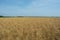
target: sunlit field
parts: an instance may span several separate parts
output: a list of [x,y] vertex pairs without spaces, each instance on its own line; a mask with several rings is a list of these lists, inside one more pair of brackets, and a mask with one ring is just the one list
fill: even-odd
[[0,40],[60,40],[60,18],[0,18]]

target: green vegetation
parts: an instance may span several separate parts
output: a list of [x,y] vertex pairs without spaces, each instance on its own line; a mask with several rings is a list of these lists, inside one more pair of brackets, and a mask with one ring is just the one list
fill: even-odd
[[18,17],[18,18],[22,17],[27,18],[60,18],[60,16],[0,16],[1,19],[1,17],[6,18],[14,18]]

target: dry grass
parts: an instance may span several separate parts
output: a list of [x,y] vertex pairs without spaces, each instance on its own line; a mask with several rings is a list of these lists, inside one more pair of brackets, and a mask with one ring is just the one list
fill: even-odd
[[60,40],[60,18],[0,18],[0,40]]

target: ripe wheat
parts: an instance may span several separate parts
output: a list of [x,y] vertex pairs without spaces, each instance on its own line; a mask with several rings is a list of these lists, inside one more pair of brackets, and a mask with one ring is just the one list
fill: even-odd
[[60,18],[0,18],[0,40],[60,40]]

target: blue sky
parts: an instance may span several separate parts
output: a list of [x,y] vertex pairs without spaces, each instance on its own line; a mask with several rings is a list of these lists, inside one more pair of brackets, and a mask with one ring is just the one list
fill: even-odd
[[0,0],[0,15],[9,16],[60,16],[60,0]]

